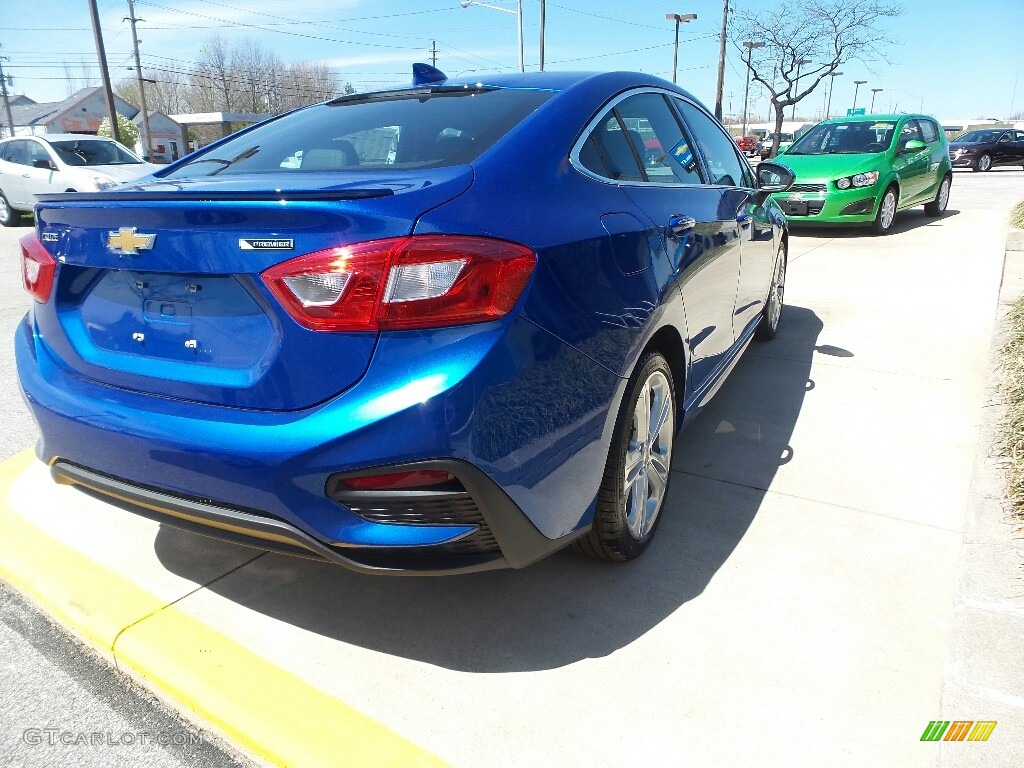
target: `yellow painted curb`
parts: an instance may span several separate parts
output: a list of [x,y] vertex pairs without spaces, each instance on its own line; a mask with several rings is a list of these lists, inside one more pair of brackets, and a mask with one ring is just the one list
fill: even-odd
[[280,766],[424,767],[442,766],[447,764],[372,719],[268,661],[52,537],[8,508],[8,494],[15,480],[35,459],[30,449],[0,464],[0,576],[63,624],[181,708],[216,727],[246,751]]

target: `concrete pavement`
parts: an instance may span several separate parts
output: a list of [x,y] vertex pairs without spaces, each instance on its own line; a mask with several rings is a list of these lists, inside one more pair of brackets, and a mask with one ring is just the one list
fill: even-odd
[[[895,234],[881,239],[843,230],[795,234],[783,326],[775,342],[755,345],[681,442],[660,536],[641,561],[616,568],[564,552],[529,569],[441,579],[369,579],[326,565],[266,554],[159,527],[48,483],[43,466],[20,467],[3,490],[3,530],[31,531],[106,584],[126,583],[124,601],[97,601],[84,576],[62,584],[59,573],[21,586],[53,609],[64,600],[64,619],[134,674],[266,757],[281,756],[282,744],[259,742],[260,733],[234,733],[223,715],[250,724],[268,714],[250,711],[277,690],[304,691],[320,707],[332,702],[350,728],[347,747],[330,740],[323,764],[355,764],[354,755],[412,745],[455,766],[769,766],[904,766],[1021,764],[1024,725],[1014,704],[1024,693],[1016,677],[994,687],[994,676],[1018,663],[1019,642],[975,642],[978,625],[963,624],[965,590],[977,589],[969,608],[994,626],[978,595],[994,583],[969,572],[986,558],[975,550],[967,513],[997,539],[1000,513],[973,505],[972,489],[1009,207],[1024,196],[1024,172],[956,175],[948,216],[935,221],[918,210],[898,215]],[[930,720],[999,720],[989,742],[938,745],[919,741]],[[222,667],[245,679],[245,663],[280,680],[280,689],[205,690],[195,671]],[[285,695],[290,712],[305,715],[301,695]],[[15,561],[0,540],[0,569]],[[176,664],[182,678],[177,693],[168,679]]]

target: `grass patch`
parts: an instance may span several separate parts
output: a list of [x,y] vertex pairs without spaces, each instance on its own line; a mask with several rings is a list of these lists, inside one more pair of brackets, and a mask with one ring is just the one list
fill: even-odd
[[1020,228],[1024,229],[1024,202],[1019,202],[1012,211],[1010,217],[1010,226],[1016,228]]
[[1008,466],[1007,491],[1015,513],[1019,518],[1024,518],[1024,297],[1015,304],[1008,317],[1009,337],[1002,350],[1002,363],[1003,379],[1000,388],[1007,411],[1003,424],[1002,447]]

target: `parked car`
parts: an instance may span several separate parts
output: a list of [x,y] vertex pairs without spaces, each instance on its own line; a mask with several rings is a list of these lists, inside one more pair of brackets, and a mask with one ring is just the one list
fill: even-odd
[[878,115],[837,118],[820,123],[799,138],[778,161],[795,172],[798,181],[788,191],[775,196],[792,225],[855,225],[871,227],[877,235],[890,232],[897,211],[924,204],[927,215],[940,216],[947,208],[952,178],[947,139],[935,120],[927,115]]
[[[57,481],[165,523],[265,548],[323,558],[363,572],[410,570],[440,573],[526,565],[573,542],[590,555],[612,560],[635,559],[648,546],[660,522],[678,430],[698,413],[752,339],[775,336],[782,310],[788,239],[785,218],[769,196],[793,181],[785,167],[763,163],[757,177],[716,119],[688,93],[649,74],[548,72],[448,80],[433,69],[415,87],[345,96],[274,118],[200,150],[129,189],[40,197],[36,231],[22,238],[23,279],[34,305],[17,332],[16,355],[21,387],[42,434],[36,451]],[[643,138],[627,126],[643,120],[665,151],[657,165],[645,165]],[[393,143],[373,138],[383,126],[394,132]]]
[[745,155],[754,156],[758,150],[758,140],[756,136],[752,135],[747,135],[738,138],[736,141],[739,148]]
[[[759,150],[761,160],[765,160],[769,158],[776,140],[776,134],[770,133],[762,140]],[[794,140],[794,134],[787,132],[780,132],[779,136],[780,138],[780,151],[791,145]]]
[[23,213],[32,212],[36,195],[53,192],[100,191],[146,176],[160,167],[143,161],[120,144],[110,139],[88,135],[70,134],[49,134],[36,136],[16,137],[0,141],[0,225],[9,226],[17,223]]
[[949,143],[949,156],[953,167],[968,167],[977,172],[985,172],[996,166],[1024,166],[1024,131],[1010,129],[999,128],[968,131]]

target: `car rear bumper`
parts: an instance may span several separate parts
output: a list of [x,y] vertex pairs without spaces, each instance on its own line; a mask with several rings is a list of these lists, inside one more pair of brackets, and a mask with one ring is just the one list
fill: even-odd
[[[442,573],[528,566],[588,530],[604,462],[572,461],[577,454],[605,451],[611,428],[606,415],[622,392],[621,380],[526,320],[514,316],[507,322],[431,335],[405,333],[405,343],[381,341],[367,376],[348,392],[314,408],[296,412],[267,412],[202,405],[118,390],[78,378],[61,368],[26,318],[16,334],[16,355],[22,389],[42,432],[36,452],[57,479],[130,510],[182,528],[282,552],[326,559],[363,572],[412,571]],[[422,466],[426,463],[451,471],[464,486],[466,496],[453,505],[463,517],[419,515],[422,500],[406,500],[394,519],[362,513],[353,503],[329,492],[330,480],[339,474]],[[573,372],[590,367],[589,384],[605,406],[537,436],[514,424],[493,390],[516,382],[535,365],[557,365],[572,356]],[[530,350],[547,349],[549,360],[511,359]],[[362,506],[388,510],[388,500],[375,498]]]

